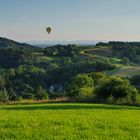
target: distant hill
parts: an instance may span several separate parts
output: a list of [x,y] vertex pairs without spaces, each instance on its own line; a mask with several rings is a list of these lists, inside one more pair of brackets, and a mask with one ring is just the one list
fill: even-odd
[[66,45],[71,44],[75,44],[77,46],[92,46],[99,42],[100,41],[85,41],[87,40],[83,41],[85,40],[81,41],[62,41],[58,40],[60,41],[25,41],[29,44],[43,48],[58,45],[56,44]]
[[0,48],[7,48],[14,47],[12,48],[23,47],[30,48],[34,47],[34,46],[24,43],[20,43],[6,38],[0,37]]

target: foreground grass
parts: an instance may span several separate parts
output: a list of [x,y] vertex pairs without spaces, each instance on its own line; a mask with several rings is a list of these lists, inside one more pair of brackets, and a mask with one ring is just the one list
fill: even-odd
[[33,104],[35,105],[10,105],[0,106],[0,140],[140,140],[140,108],[136,107],[118,106],[109,105],[89,104],[37,104],[39,105]]

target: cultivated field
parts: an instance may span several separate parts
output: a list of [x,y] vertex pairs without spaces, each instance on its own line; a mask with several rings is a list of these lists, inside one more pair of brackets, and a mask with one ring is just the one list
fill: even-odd
[[129,77],[140,74],[140,66],[123,66],[119,67],[110,71],[107,72],[108,75],[115,76],[125,77]]
[[136,107],[122,106],[104,105],[94,104],[35,104],[33,105],[6,105],[0,106],[0,140],[140,140],[140,108]]

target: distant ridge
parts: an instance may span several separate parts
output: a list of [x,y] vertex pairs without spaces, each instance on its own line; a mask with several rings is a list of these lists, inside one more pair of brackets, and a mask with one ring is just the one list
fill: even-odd
[[59,44],[64,45],[73,44],[79,46],[86,46],[84,45],[89,46],[90,46],[94,45],[99,42],[101,41],[94,41],[90,40],[92,41],[88,40],[90,41],[86,40],[81,40],[77,41],[79,40],[75,41],[65,41],[61,40],[63,41],[60,40],[56,41],[58,40],[54,41],[24,41],[27,42],[29,44],[40,47],[46,47],[53,46]]
[[20,43],[7,38],[1,37],[0,38],[0,48],[8,48],[15,47],[13,48],[22,47],[31,48],[35,46],[24,43]]

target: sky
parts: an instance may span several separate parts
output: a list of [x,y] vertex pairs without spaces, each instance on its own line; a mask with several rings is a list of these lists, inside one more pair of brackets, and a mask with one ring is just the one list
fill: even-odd
[[[112,40],[125,41],[140,41],[140,0],[0,0],[0,36],[16,40],[17,41],[29,41],[60,40],[65,40],[69,41],[74,40],[104,40],[108,41]],[[49,36],[45,30],[47,26],[52,27],[52,32]]]

